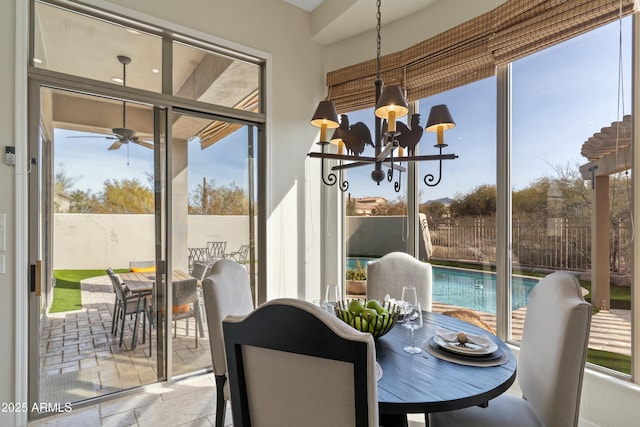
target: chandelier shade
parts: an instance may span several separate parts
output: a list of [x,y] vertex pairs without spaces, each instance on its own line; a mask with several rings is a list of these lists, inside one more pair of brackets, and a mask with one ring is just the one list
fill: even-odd
[[407,101],[403,93],[402,88],[398,85],[392,85],[384,87],[375,107],[375,116],[388,121],[388,132],[396,132],[395,120],[407,115],[409,110]]
[[437,132],[437,143],[436,147],[442,146],[446,146],[444,143],[444,130],[448,130],[454,128],[456,125],[451,115],[447,106],[443,104],[431,107],[429,117],[425,129],[428,132]]
[[320,142],[327,142],[326,131],[328,129],[334,129],[339,127],[338,116],[334,103],[330,101],[321,101],[318,106],[311,120],[311,124],[321,129]]

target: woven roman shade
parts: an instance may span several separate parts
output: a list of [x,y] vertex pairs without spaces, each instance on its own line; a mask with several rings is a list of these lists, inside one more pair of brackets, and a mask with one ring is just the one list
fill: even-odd
[[491,37],[489,45],[496,64],[499,65],[508,63],[613,21],[619,18],[621,5],[623,16],[633,13],[636,1],[631,0],[510,0],[504,4],[492,11],[495,34]]
[[[637,10],[637,0],[509,0],[497,8],[402,51],[383,56],[381,60],[381,77],[386,85],[401,84],[406,88],[408,101],[413,101],[495,75],[496,66],[508,63],[618,19],[620,15],[625,16]],[[327,73],[329,99],[335,102],[338,112],[345,112],[372,107],[375,101],[376,60],[374,59]]]

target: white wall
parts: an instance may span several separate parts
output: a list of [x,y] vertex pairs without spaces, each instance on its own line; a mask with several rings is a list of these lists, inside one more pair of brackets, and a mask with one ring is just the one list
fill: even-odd
[[[15,64],[13,60],[15,56],[15,6],[14,1],[0,1],[0,55],[3,59],[0,63],[0,118],[0,128],[5,136],[0,144],[0,214],[6,214],[6,250],[0,250],[0,256],[4,256],[4,272],[0,272],[0,330],[0,363],[0,391],[0,402],[14,402],[15,377],[14,373],[15,361],[14,355],[15,331],[15,285],[15,212],[15,167],[4,164],[5,145],[15,145],[14,108]],[[13,418],[12,414],[0,413],[0,425],[9,425]]]
[[[119,268],[129,268],[129,261],[143,261],[155,259],[154,215],[128,214],[111,215],[105,214],[54,214],[54,249],[53,269],[104,269],[108,267]],[[207,241],[227,241],[226,253],[238,250],[241,245],[249,243],[247,216],[238,216],[191,215],[187,219],[186,247],[206,247]],[[186,250],[174,258],[174,267],[185,270],[188,252]]]

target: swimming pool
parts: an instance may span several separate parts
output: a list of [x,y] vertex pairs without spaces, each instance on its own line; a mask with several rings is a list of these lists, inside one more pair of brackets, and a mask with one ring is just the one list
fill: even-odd
[[[432,295],[433,301],[485,312],[495,314],[496,310],[496,274],[488,272],[433,266],[433,284]],[[520,276],[512,276],[512,310],[527,306],[529,294],[534,285],[538,283],[538,279],[529,278]],[[349,258],[347,262],[347,268],[354,268],[358,259],[363,267],[370,261],[376,258]]]

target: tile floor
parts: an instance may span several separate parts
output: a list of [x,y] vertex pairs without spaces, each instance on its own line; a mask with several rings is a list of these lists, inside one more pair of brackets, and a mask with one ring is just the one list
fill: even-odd
[[[215,427],[215,382],[212,373],[202,376],[190,378],[176,383],[160,385],[144,391],[84,408],[76,409],[64,414],[55,415],[30,423],[29,427],[60,427],[77,426],[100,427]],[[411,414],[408,418],[410,427],[425,427],[423,414]],[[225,426],[232,426],[231,407],[227,405],[225,421]]]

